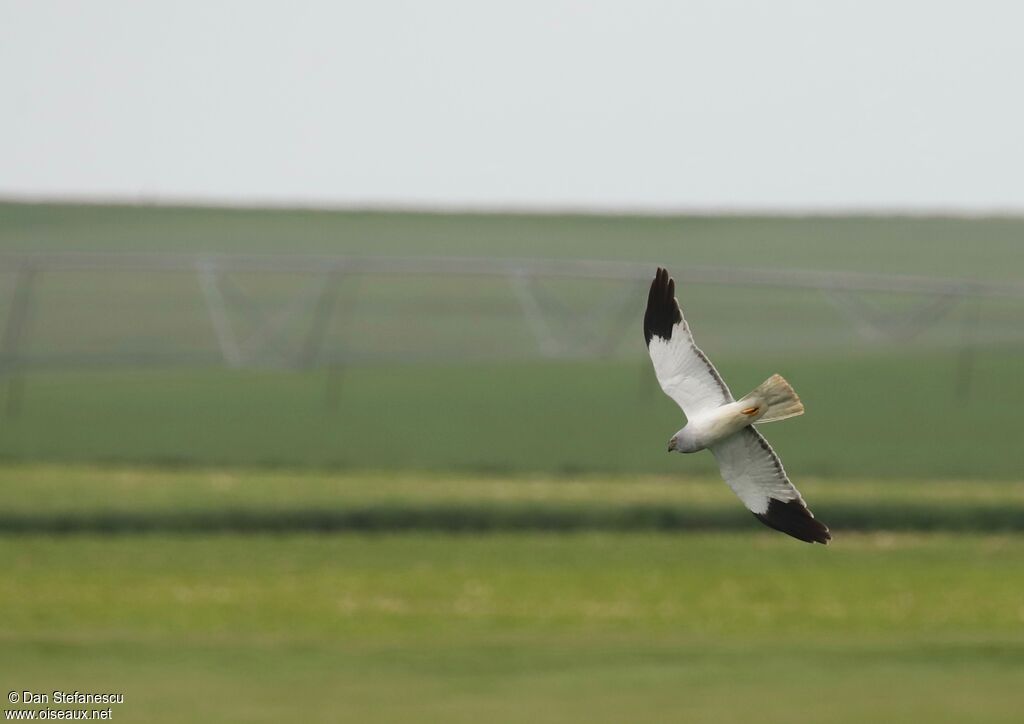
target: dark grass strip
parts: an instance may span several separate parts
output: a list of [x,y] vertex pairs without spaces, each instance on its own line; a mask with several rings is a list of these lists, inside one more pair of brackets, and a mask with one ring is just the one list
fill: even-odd
[[[687,508],[658,505],[606,506],[513,506],[432,505],[412,506],[383,505],[333,509],[304,508],[288,510],[246,509],[222,509],[187,511],[105,511],[50,513],[0,513],[0,534],[113,534],[156,533],[197,534],[211,533],[376,532],[427,531],[458,533],[554,531],[735,531],[760,529],[757,523],[743,508]],[[965,505],[904,505],[837,505],[815,511],[834,533],[862,531],[1024,532],[1024,506]]]

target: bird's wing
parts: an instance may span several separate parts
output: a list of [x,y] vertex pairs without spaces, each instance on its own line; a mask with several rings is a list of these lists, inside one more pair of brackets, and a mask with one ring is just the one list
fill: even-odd
[[814,517],[797,490],[788,479],[780,459],[762,435],[754,427],[749,426],[709,447],[719,464],[721,473],[726,482],[750,511],[766,525],[803,541],[827,544],[831,537],[828,528]]
[[688,418],[707,410],[732,402],[733,398],[725,382],[706,356],[696,345],[675,297],[675,283],[666,270],[659,268],[651,285],[644,321],[644,335],[659,384],[665,393],[679,404]]

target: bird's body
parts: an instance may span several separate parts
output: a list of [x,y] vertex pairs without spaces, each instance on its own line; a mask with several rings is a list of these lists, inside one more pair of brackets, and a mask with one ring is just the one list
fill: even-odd
[[692,417],[688,416],[688,422],[670,441],[669,450],[684,453],[698,452],[705,449],[713,449],[714,445],[737,433],[744,428],[756,423],[777,421],[802,414],[804,410],[802,403],[787,382],[779,375],[773,375],[760,386],[739,401],[729,402],[695,413]]
[[716,444],[738,432],[753,422],[749,413],[743,412],[751,407],[743,401],[724,404],[687,420],[687,424],[670,440],[669,451],[684,453],[692,453],[712,448]]
[[803,405],[790,385],[780,375],[773,375],[743,398],[735,400],[725,382],[706,356],[696,345],[675,297],[675,286],[667,271],[659,268],[651,287],[644,322],[644,335],[660,386],[684,411],[688,423],[669,440],[669,451],[692,453],[707,449],[717,458],[724,480],[753,514],[765,524],[806,542],[827,543],[831,538],[828,528],[816,520],[787,476],[778,456],[753,425],[786,419],[804,413]]

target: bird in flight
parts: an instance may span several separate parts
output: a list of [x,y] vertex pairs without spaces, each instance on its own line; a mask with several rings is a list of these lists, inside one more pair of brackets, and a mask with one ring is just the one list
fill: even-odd
[[805,542],[826,544],[832,539],[828,528],[815,518],[787,476],[779,457],[754,425],[781,420],[803,414],[805,408],[789,383],[779,375],[773,375],[746,396],[736,401],[721,376],[707,357],[697,346],[675,296],[675,283],[666,270],[659,267],[650,289],[644,320],[644,335],[657,379],[663,391],[681,407],[688,423],[672,436],[667,447],[670,452],[691,453],[709,449],[717,460],[722,477],[745,506],[764,524]]

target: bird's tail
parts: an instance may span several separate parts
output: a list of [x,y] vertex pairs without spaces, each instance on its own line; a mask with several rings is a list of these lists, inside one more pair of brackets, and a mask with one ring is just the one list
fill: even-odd
[[[774,374],[750,393],[744,397],[739,402],[749,402],[749,407],[743,410],[744,414],[748,414],[755,418],[754,422],[760,423],[778,421],[803,414],[804,406],[790,384],[780,375]],[[749,414],[747,410],[753,410]]]

